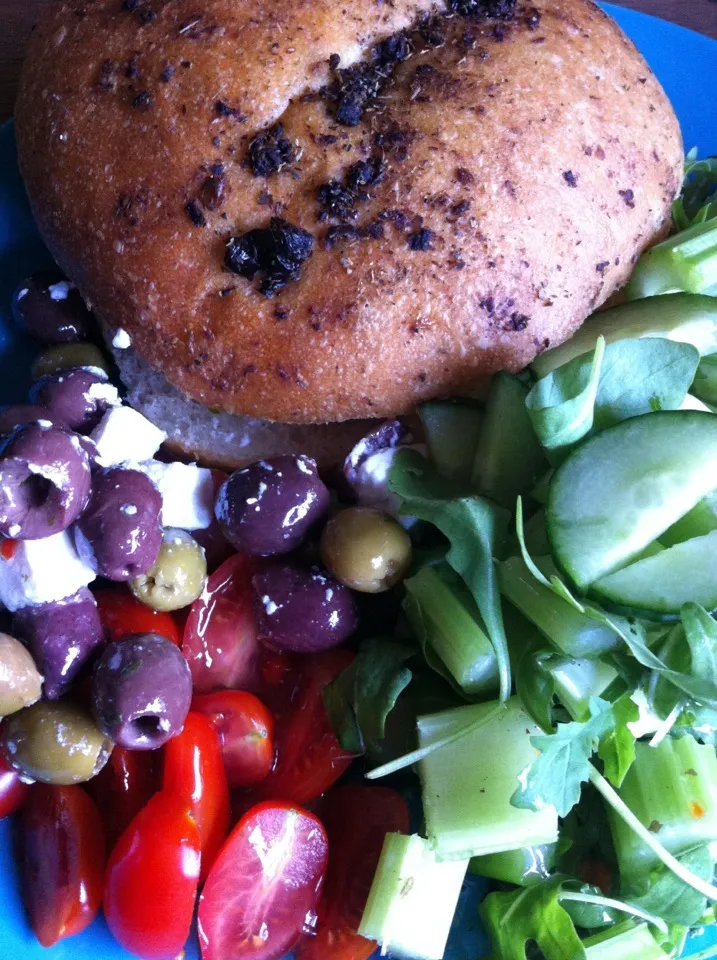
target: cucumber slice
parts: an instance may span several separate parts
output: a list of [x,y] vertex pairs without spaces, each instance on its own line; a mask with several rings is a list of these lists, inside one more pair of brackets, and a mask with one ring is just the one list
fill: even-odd
[[426,442],[431,460],[442,475],[459,480],[470,481],[474,459],[482,422],[482,411],[476,406],[461,402],[445,401],[434,401],[420,405],[418,412],[424,428]]
[[660,542],[667,548],[694,538],[704,536],[717,529],[717,491],[714,491],[701,501],[688,513],[660,536]]
[[714,405],[717,404],[717,355],[704,357],[698,367],[694,382],[692,389],[696,397],[708,404]]
[[594,350],[598,336],[602,335],[608,344],[624,338],[661,337],[694,345],[702,356],[717,352],[717,299],[711,296],[676,293],[629,303],[593,314],[571,339],[535,358],[532,367],[538,378],[542,378],[556,368],[576,357]]
[[548,534],[556,561],[578,587],[583,590],[627,564],[717,487],[717,416],[691,411],[661,411],[627,420],[594,436],[574,451],[556,471],[551,482],[547,510]]
[[528,389],[518,377],[502,372],[494,375],[486,405],[484,421],[476,451],[473,469],[473,480],[479,492],[512,511],[518,495],[530,492],[539,476],[549,466],[532,426],[525,405]]
[[680,543],[649,558],[641,560],[593,583],[591,591],[601,598],[631,610],[668,616],[678,616],[683,605],[691,601],[699,604],[709,611],[717,609],[717,530],[709,534]]

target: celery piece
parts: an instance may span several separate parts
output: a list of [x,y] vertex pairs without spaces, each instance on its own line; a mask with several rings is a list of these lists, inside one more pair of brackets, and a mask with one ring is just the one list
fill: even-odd
[[587,938],[583,942],[586,952],[586,960],[669,960],[669,955],[664,952],[652,935],[647,924],[627,921]]
[[547,671],[553,679],[555,695],[575,721],[584,721],[590,718],[589,702],[591,697],[600,697],[619,675],[613,667],[598,660],[584,659],[570,659],[557,657],[546,659],[542,668]]
[[[514,808],[510,802],[520,775],[535,758],[536,752],[529,738],[542,732],[523,708],[518,697],[511,697],[502,709],[485,724],[422,759],[419,764],[426,829],[433,848],[440,859],[452,860],[556,842],[557,836],[557,813],[551,805],[537,811]],[[495,703],[465,706],[435,714],[419,717],[417,722],[419,747],[424,747],[472,724],[495,709]]]
[[438,656],[462,691],[469,696],[492,695],[497,691],[498,679],[496,656],[492,645],[483,628],[483,623],[474,600],[463,583],[454,576],[455,583],[446,583],[437,568],[425,566],[413,577],[403,582],[407,592],[403,607],[408,620],[423,645],[427,643]]
[[[714,747],[697,743],[690,735],[678,739],[666,738],[655,748],[643,742],[635,743],[636,753],[635,760],[618,792],[620,798],[637,818],[669,852],[675,855],[717,839],[717,760]],[[646,845],[610,806],[608,813],[624,891],[629,894],[640,894],[646,891],[652,870],[661,864],[657,854]]]
[[521,886],[526,886],[547,879],[554,868],[556,844],[546,844],[535,847],[526,847],[511,851],[484,855],[472,858],[469,864],[469,871],[477,875]]
[[[538,628],[559,651],[571,657],[597,656],[615,647],[618,641],[617,635],[609,627],[581,613],[547,587],[537,581],[521,557],[513,557],[498,564],[498,576],[501,593],[530,620],[535,624]],[[537,565],[541,566],[542,558],[537,558]]]
[[470,481],[476,449],[481,428],[483,413],[476,405],[460,401],[444,400],[424,403],[419,406],[418,411],[424,430],[425,438],[430,458],[441,475],[455,480]]
[[634,270],[626,291],[628,300],[632,301],[657,295],[681,291],[694,294],[704,294],[717,284],[717,220],[712,220],[696,224],[653,247],[641,256]]
[[702,500],[684,516],[660,536],[660,542],[667,547],[698,537],[703,536],[717,529],[717,491],[713,491]]
[[420,837],[387,833],[358,931],[361,936],[380,942],[383,954],[389,950],[392,956],[410,958],[414,960],[438,960],[442,958],[468,864],[467,860],[447,862],[437,860],[427,841]]

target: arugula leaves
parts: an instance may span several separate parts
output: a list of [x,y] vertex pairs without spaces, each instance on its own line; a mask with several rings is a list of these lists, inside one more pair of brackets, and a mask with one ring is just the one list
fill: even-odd
[[635,758],[635,738],[629,729],[628,724],[637,720],[639,716],[639,709],[628,691],[612,703],[612,709],[614,721],[612,728],[607,731],[599,741],[598,754],[604,765],[604,774],[614,786],[620,787]]
[[684,183],[680,195],[673,203],[673,218],[679,230],[684,230],[693,224],[703,222],[717,216],[717,157],[710,157],[699,161],[694,150],[686,158]]
[[[707,909],[707,900],[705,896],[686,884],[669,869],[661,864],[651,874],[649,881],[649,889],[644,895],[632,898],[631,902],[645,910],[662,918],[669,924],[690,926],[699,922]],[[698,876],[707,881],[711,880],[714,873],[714,866],[706,844],[677,857],[680,862]]]

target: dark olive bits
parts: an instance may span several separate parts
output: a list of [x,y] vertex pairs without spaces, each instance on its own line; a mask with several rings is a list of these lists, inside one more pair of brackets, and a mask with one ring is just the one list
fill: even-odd
[[15,713],[23,708],[31,705],[40,699],[42,687],[42,678],[29,651],[20,641],[4,633],[0,633],[0,717]]
[[119,403],[118,393],[115,387],[108,382],[104,373],[83,368],[75,368],[63,373],[52,374],[40,378],[33,386],[30,392],[30,400],[46,410],[51,420],[62,424],[79,433],[88,433],[98,424],[106,410]]
[[87,781],[97,774],[106,763],[112,749],[112,742],[100,732],[90,715],[77,705],[66,700],[52,702],[41,701],[7,718],[0,728],[0,749],[6,760],[26,778],[53,784],[65,785]]
[[76,287],[68,281],[47,275],[37,275],[24,280],[15,291],[11,305],[13,317],[18,326],[39,340],[54,344],[70,343],[89,338],[94,324],[93,319]]
[[392,518],[372,508],[355,507],[343,510],[336,514],[325,527],[321,539],[321,553],[323,562],[335,577],[345,585],[360,592],[375,593],[387,590],[403,579],[411,562],[412,555],[410,538],[404,529]]
[[220,488],[215,505],[216,516],[228,541],[239,551],[252,555],[271,555],[289,552],[299,546],[310,529],[327,511],[330,499],[328,490],[319,477],[316,462],[309,457],[286,455],[267,460],[261,460],[233,473]]
[[40,420],[52,421],[52,418],[44,408],[35,404],[18,404],[0,411],[0,437],[6,437],[19,427]]
[[180,609],[187,606],[197,599],[203,589],[207,571],[206,558],[203,550],[190,534],[183,530],[167,527],[163,533],[158,555],[154,563],[144,572],[130,582],[130,588],[137,599],[154,610],[165,612]]
[[172,642],[157,634],[148,633],[135,635],[108,645],[97,662],[93,679],[92,704],[100,729],[117,744],[128,749],[145,750],[156,749],[181,731],[191,703],[192,681],[189,666],[181,651]]

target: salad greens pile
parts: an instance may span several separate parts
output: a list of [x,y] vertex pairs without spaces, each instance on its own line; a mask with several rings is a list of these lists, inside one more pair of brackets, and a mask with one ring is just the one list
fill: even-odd
[[691,157],[674,217],[680,231],[641,257],[627,292],[628,302],[593,316],[570,342],[540,355],[527,373],[495,376],[486,401],[433,401],[420,408],[427,448],[398,448],[388,482],[414,539],[414,567],[398,592],[400,608],[390,637],[365,640],[354,663],[326,690],[326,707],[344,747],[367,757],[370,780],[415,765],[422,785],[423,838],[388,835],[360,931],[398,956],[441,957],[463,876],[470,870],[495,882],[480,908],[495,960],[654,960],[678,957],[691,930],[717,921],[717,621],[717,415],[717,228],[717,160]]

